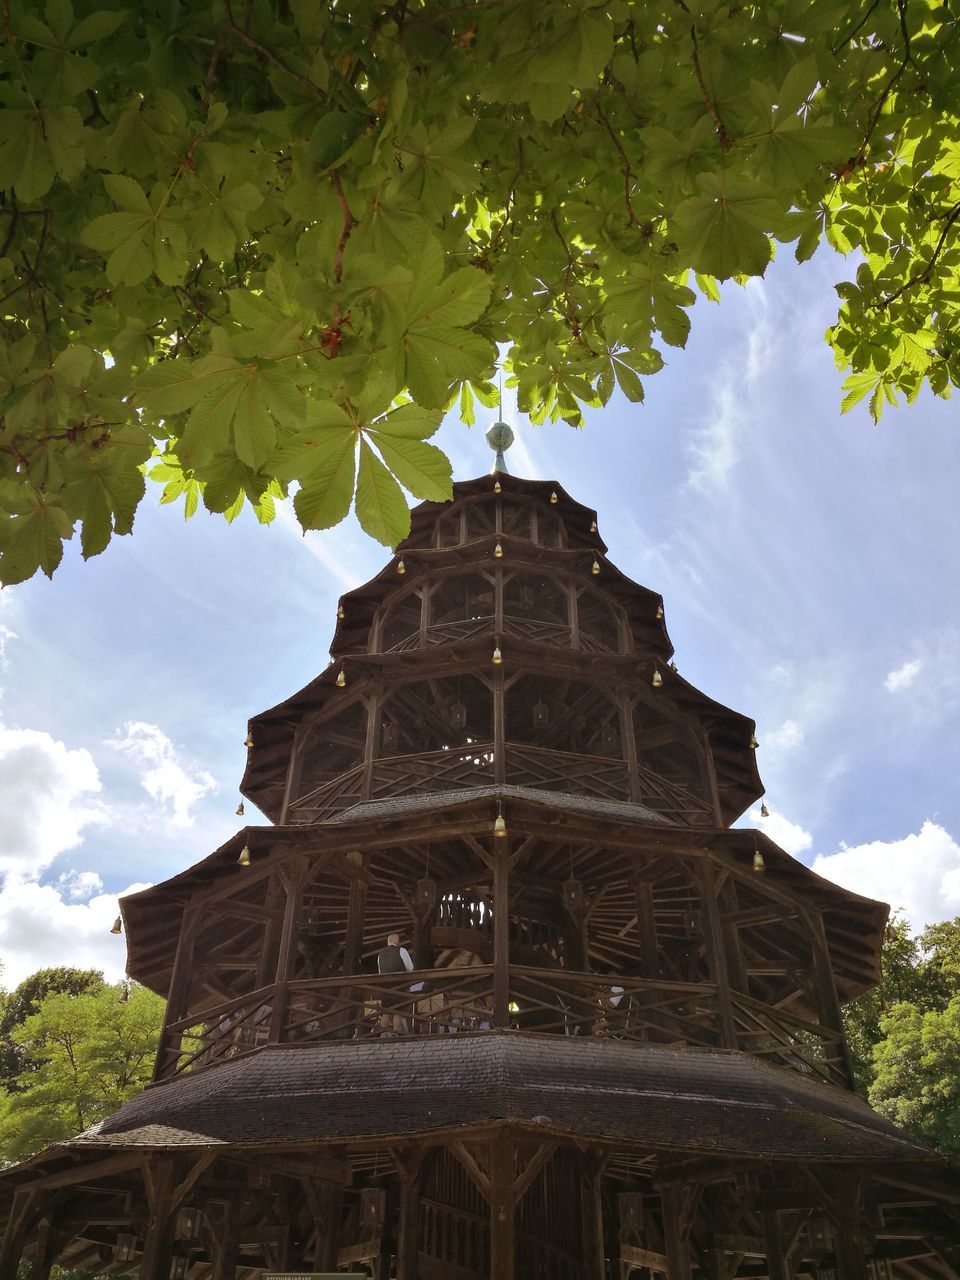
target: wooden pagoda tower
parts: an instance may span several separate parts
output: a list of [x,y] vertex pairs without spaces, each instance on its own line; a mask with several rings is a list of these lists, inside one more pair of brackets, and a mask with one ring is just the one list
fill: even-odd
[[[909,1280],[960,1275],[960,1174],[875,1114],[853,1091],[840,1006],[875,985],[887,908],[822,880],[759,833],[730,826],[761,794],[753,722],[709,699],[675,672],[660,597],[630,581],[607,560],[594,515],[553,484],[512,478],[501,467],[456,488],[453,503],[420,505],[409,535],[382,573],[341,600],[329,669],[285,702],[250,721],[243,791],[276,825],[249,827],[183,874],[122,901],[132,976],[169,1000],[153,1085],[104,1123],[0,1174],[0,1279],[46,1280],[52,1265],[151,1280],[231,1280],[264,1271],[365,1274],[379,1280],[790,1280]],[[377,958],[390,933],[399,933],[414,969],[379,973]]]

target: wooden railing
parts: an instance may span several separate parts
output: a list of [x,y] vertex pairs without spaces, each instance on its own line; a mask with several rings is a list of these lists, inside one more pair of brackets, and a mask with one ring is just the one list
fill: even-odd
[[[506,613],[498,629],[493,615],[437,623],[427,627],[424,635],[426,648],[452,643],[484,634],[492,634],[496,628],[503,636],[515,636],[566,649],[573,648],[573,636],[571,628],[566,622],[556,619],[544,619]],[[421,647],[421,633],[419,627],[383,650],[392,653],[409,651]],[[612,653],[617,651],[592,634],[581,631],[578,648],[594,653]]]
[[[406,1038],[484,1032],[498,1028],[494,1010],[494,970],[492,964],[459,968],[293,981],[288,984],[279,1027],[273,1025],[279,987],[274,984],[167,1025],[162,1039],[156,1074],[159,1080],[218,1063],[265,1046],[274,1034],[277,1043],[292,1044],[392,1035]],[[717,1047],[723,1044],[717,987],[712,984],[669,982],[513,964],[509,969],[509,1013],[502,1027],[552,1035],[605,1037],[632,1042]],[[731,1002],[738,1049],[848,1088],[841,1038],[826,1028],[733,992]]]

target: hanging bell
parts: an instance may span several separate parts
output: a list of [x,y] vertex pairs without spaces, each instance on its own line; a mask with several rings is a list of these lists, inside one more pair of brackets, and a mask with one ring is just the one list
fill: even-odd
[[252,733],[248,732],[247,736],[244,742],[244,746],[248,749],[251,749],[254,745]]
[[244,816],[244,802],[241,800],[237,807],[235,811],[236,816]]
[[118,935],[122,933],[122,918],[118,914],[110,930],[111,934]]
[[498,541],[495,546],[493,554],[495,558],[503,558],[503,549],[501,543]]
[[664,612],[662,604],[658,604],[655,615],[656,620],[658,621],[662,620],[664,616]]
[[517,600],[521,609],[528,610],[533,608],[535,601],[535,595],[533,589],[529,586],[523,586],[518,593]]
[[498,814],[495,820],[493,832],[496,838],[502,838],[507,836],[507,829],[505,821],[502,814]]
[[249,867],[251,864],[251,854],[248,846],[244,845],[238,857],[237,862],[240,867]]
[[769,818],[770,815],[769,810],[766,804],[762,802],[761,806],[760,813],[761,818]]
[[753,870],[757,873],[762,873],[765,869],[765,862],[762,854],[756,847],[753,854]]
[[381,738],[383,749],[388,752],[392,752],[397,744],[397,727],[395,723],[391,721],[387,721],[382,724]]
[[552,491],[550,497],[550,503],[554,505],[558,503],[558,495],[556,491]]
[[337,687],[342,688],[346,687],[347,682],[344,670],[342,668],[337,675],[335,683]]
[[598,560],[594,559],[591,568],[591,573],[595,576],[600,574],[601,570],[600,564]]
[[503,661],[502,651],[498,645],[494,650],[492,656],[492,663],[495,665],[501,665]]
[[338,620],[344,620],[346,615],[342,603],[338,605],[337,616]]
[[751,733],[749,744],[750,750],[755,750],[759,748],[759,743],[755,735]]
[[403,576],[406,572],[405,564],[402,558],[397,562],[397,574]]
[[468,711],[465,704],[459,702],[453,704],[450,709],[450,714],[449,718],[451,727],[458,729],[466,728]]
[[502,487],[499,479],[496,479],[494,487],[494,494],[500,494],[502,490]]
[[655,688],[660,688],[663,684],[663,678],[658,668],[655,668],[651,682],[652,686]]
[[589,531],[592,535],[597,533],[597,525],[596,520],[593,520],[589,527]]

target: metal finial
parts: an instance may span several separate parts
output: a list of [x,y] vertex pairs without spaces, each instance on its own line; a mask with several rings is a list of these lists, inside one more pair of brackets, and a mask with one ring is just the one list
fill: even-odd
[[508,424],[502,421],[496,421],[486,433],[487,441],[491,448],[495,450],[496,455],[492,470],[493,473],[498,473],[508,474],[504,456],[505,451],[513,444],[515,437],[513,430]]

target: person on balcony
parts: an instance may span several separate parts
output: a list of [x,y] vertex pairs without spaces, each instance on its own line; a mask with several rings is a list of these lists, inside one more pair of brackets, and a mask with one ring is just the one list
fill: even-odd
[[[380,949],[377,956],[378,973],[382,975],[406,973],[413,971],[413,961],[407,949],[401,945],[400,933],[394,932],[388,935],[385,946]],[[406,1020],[400,1010],[410,1002],[405,990],[399,989],[381,992],[381,1017],[380,1024],[382,1031],[397,1034],[407,1031]]]

